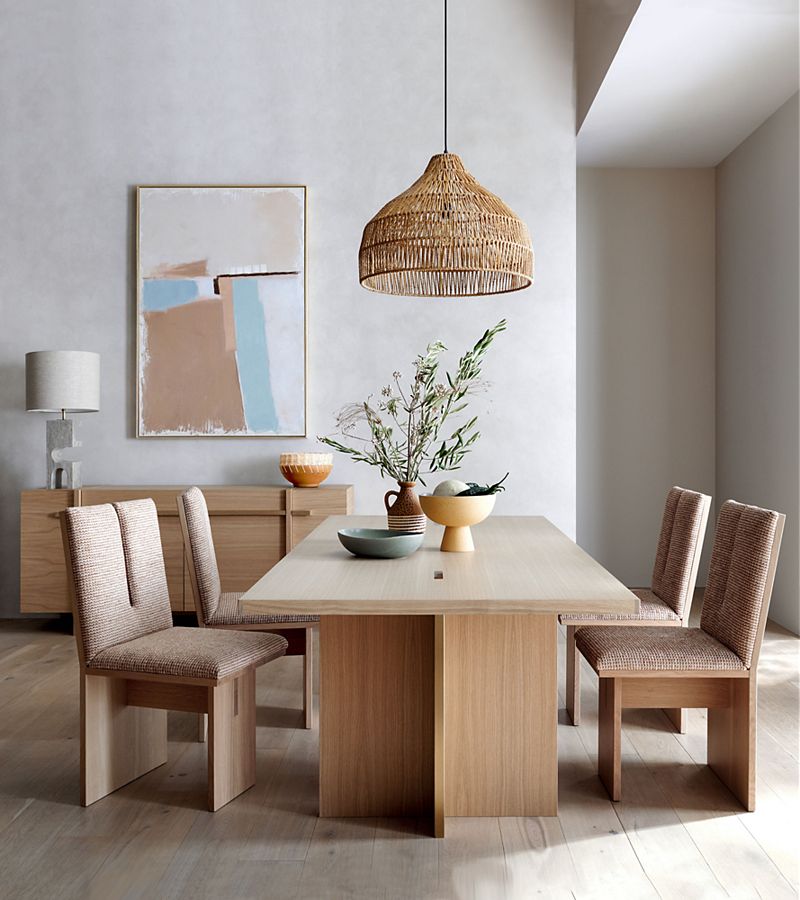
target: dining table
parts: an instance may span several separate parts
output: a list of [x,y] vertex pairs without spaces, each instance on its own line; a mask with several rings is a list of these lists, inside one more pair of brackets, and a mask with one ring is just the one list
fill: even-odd
[[409,557],[394,559],[354,557],[338,542],[340,528],[385,528],[385,517],[330,516],[241,597],[244,614],[319,615],[319,815],[323,817],[428,817],[435,836],[444,836],[446,816],[555,816],[558,805],[557,721],[558,717],[557,663],[558,615],[565,613],[637,613],[640,603],[634,594],[544,516],[495,516],[473,527],[474,552],[441,552],[442,527],[429,523],[422,546]]

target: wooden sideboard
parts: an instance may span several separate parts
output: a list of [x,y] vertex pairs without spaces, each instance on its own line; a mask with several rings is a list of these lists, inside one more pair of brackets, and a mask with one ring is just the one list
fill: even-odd
[[[201,486],[208,505],[223,591],[245,591],[329,515],[343,515],[352,513],[353,489],[352,485],[323,485],[316,488],[299,489],[281,486]],[[77,489],[42,489],[23,491],[21,497],[21,562],[20,609],[22,613],[71,612],[66,576],[59,517],[60,512],[70,506],[85,506],[151,497],[157,506],[171,606],[177,612],[194,610],[192,591],[184,556],[176,498],[187,486],[153,486],[90,486]]]

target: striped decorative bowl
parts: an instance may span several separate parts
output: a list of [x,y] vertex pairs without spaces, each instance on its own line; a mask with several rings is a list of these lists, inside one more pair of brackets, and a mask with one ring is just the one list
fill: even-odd
[[296,487],[310,488],[318,486],[328,477],[333,467],[333,456],[329,453],[282,453],[279,462],[280,470],[285,479]]

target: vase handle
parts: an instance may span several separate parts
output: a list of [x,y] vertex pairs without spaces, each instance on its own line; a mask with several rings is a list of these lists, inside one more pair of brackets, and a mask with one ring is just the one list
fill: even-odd
[[390,506],[389,499],[391,497],[399,498],[400,495],[398,491],[392,490],[387,491],[384,497],[384,503],[387,513],[391,511],[391,508],[396,504],[397,500]]

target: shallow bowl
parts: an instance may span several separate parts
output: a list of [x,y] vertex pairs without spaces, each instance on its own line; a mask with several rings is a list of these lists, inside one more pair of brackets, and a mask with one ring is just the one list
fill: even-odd
[[345,528],[337,532],[340,542],[347,550],[355,555],[376,558],[400,558],[408,556],[415,552],[421,545],[425,537],[424,533],[410,533],[384,529],[354,528]]

